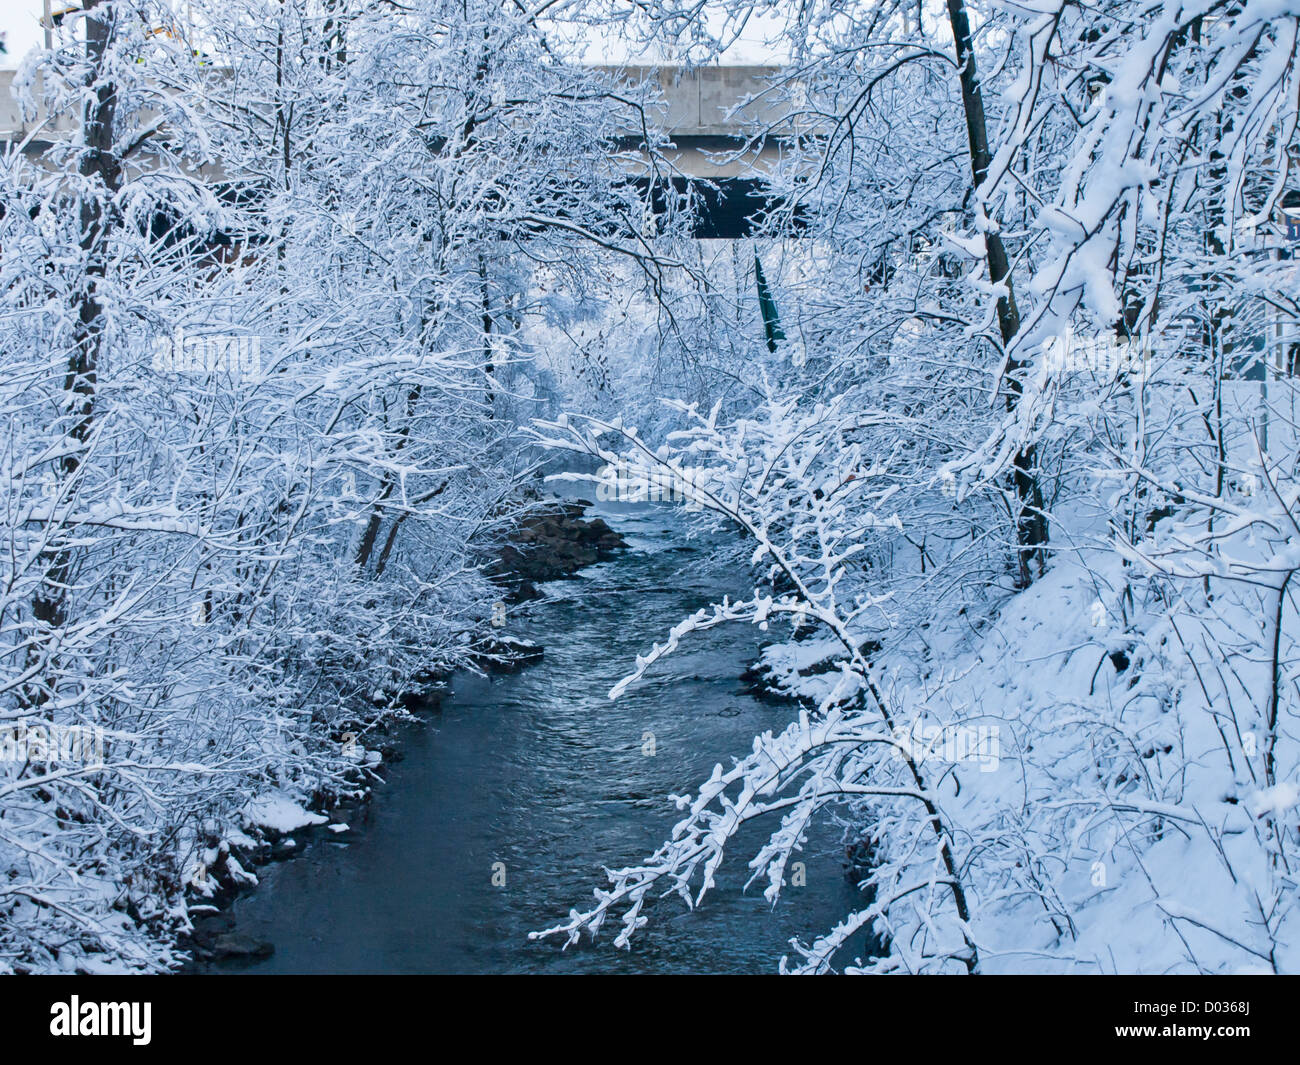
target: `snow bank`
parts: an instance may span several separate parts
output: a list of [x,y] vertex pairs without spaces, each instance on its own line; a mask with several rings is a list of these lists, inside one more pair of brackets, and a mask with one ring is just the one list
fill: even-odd
[[329,818],[306,810],[297,802],[281,790],[262,794],[250,800],[243,810],[244,821],[250,826],[265,828],[283,834],[326,823]]

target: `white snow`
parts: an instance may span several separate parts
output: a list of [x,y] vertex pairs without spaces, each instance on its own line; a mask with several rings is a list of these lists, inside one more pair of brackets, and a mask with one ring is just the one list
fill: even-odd
[[243,815],[247,824],[270,829],[279,833],[286,834],[303,828],[326,823],[328,818],[322,815],[309,812],[291,797],[283,792],[268,792],[253,798],[244,808]]

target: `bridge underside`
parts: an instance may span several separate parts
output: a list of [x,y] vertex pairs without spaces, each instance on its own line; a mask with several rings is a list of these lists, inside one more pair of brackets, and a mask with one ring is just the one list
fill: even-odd
[[[673,228],[672,219],[683,219],[686,233],[692,238],[702,240],[735,240],[755,236],[784,206],[784,201],[772,194],[762,179],[751,177],[715,177],[704,180],[675,175],[668,181],[657,181],[643,177],[629,179],[655,219],[657,229],[661,234]],[[204,238],[162,210],[153,215],[150,236],[169,245],[197,239],[201,243],[223,246],[250,243],[249,238],[219,231]],[[222,181],[213,188],[219,198],[230,203],[256,201],[259,197],[257,188]],[[795,232],[802,229],[806,221],[805,213],[796,207],[788,221]],[[602,233],[601,236],[617,237],[617,233]]]
[[[748,177],[715,177],[704,181],[678,176],[665,183],[646,178],[635,179],[635,184],[649,202],[656,218],[667,219],[671,211],[687,210],[689,234],[696,239],[742,239],[753,235],[785,206],[783,201],[772,194],[763,179]],[[796,228],[802,228],[804,213],[796,209],[793,220]]]

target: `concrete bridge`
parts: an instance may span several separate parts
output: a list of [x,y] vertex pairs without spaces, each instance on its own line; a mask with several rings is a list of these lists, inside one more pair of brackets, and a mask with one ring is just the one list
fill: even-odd
[[[776,66],[709,66],[688,71],[671,67],[636,66],[604,69],[632,85],[650,81],[657,89],[663,106],[652,116],[670,137],[673,147],[661,153],[678,175],[670,180],[675,192],[681,196],[693,183],[697,213],[693,223],[694,236],[701,239],[735,239],[748,235],[755,219],[772,206],[761,179],[775,164],[789,133],[785,105],[773,99],[773,78],[780,72]],[[623,151],[641,151],[643,159],[648,159],[641,133],[630,131],[618,140]],[[748,133],[759,128],[772,130],[757,149],[747,147]],[[665,192],[651,191],[656,210],[662,210]],[[649,184],[644,175],[634,175],[639,184]]]
[[[680,68],[637,67],[601,68],[630,84],[651,83],[663,98],[663,107],[652,116],[669,135],[677,148],[665,153],[671,162],[688,175],[711,178],[747,176],[770,166],[779,151],[780,136],[768,139],[760,153],[749,153],[739,160],[725,157],[744,146],[744,132],[752,126],[778,127],[787,113],[782,105],[771,98],[772,80],[780,71],[775,66],[722,66],[698,68],[688,73]],[[619,146],[634,149],[642,145],[640,134],[628,132]]]
[[[713,187],[695,186],[700,208],[694,234],[702,239],[742,237],[750,230],[752,219],[769,205],[760,177],[776,162],[789,130],[779,129],[786,112],[771,97],[771,80],[780,69],[773,66],[710,66],[688,71],[672,67],[600,67],[631,86],[648,82],[657,87],[663,103],[648,115],[667,132],[674,145],[661,154],[677,175],[671,181],[680,195],[694,179],[704,179]],[[12,144],[36,133],[27,150],[33,154],[41,152],[60,136],[70,132],[71,124],[67,117],[52,125],[43,114],[26,121],[12,93],[14,71],[0,71],[0,143]],[[630,122],[613,147],[634,158],[639,151],[646,165],[629,167],[629,179],[643,185],[649,184],[649,157],[640,131]],[[743,151],[746,131],[756,123],[775,130],[759,150]],[[216,183],[230,180],[228,175],[215,171],[203,175]],[[655,190],[654,195],[661,207],[667,190]]]

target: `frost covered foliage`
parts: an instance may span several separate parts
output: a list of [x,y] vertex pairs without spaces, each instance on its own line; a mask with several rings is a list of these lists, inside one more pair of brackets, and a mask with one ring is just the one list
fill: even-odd
[[662,231],[647,236],[644,259],[606,255],[607,277],[591,282],[581,306],[565,317],[551,312],[525,323],[525,335],[558,380],[560,406],[597,415],[632,419],[648,433],[658,436],[673,426],[661,402],[662,398],[711,404],[713,397],[724,395],[729,409],[745,409],[761,397],[761,373],[786,361],[772,356],[762,345],[763,328],[755,298],[754,254],[767,254],[770,269],[778,268],[779,247],[769,240],[700,240],[680,231],[683,217],[658,219]]
[[[868,861],[860,909],[795,948],[782,967],[797,972],[1300,971],[1296,873],[1300,859],[1300,662],[1293,574],[1300,565],[1296,419],[1296,265],[1279,209],[1297,203],[1298,6],[1286,3],[1120,3],[1085,6],[1051,1],[1029,4],[804,4],[786,26],[790,65],[770,91],[789,100],[792,118],[754,135],[788,137],[779,188],[814,210],[815,263],[780,280],[789,366],[762,376],[762,396],[745,411],[676,403],[677,431],[651,439],[618,419],[569,416],[539,430],[549,443],[675,478],[683,494],[750,538],[754,581],[684,621],[639,661],[626,686],[697,631],[732,621],[792,628],[764,657],[775,684],[801,699],[799,714],[677,802],[683,813],[664,846],[545,933],[572,942],[613,922],[619,946],[641,933],[660,894],[705,903],[742,825],[760,820],[772,831],[744,874],[775,902],[812,819],[846,809]],[[772,4],[719,5],[704,35],[698,6],[663,0],[639,6],[645,31],[707,55]]]
[[[532,21],[491,4],[418,1],[400,14],[350,2],[195,2],[179,25],[167,5],[144,1],[91,3],[50,52],[33,53],[17,81],[35,132],[0,164],[0,348],[4,349],[0,625],[0,970],[169,966],[171,936],[186,925],[184,896],[227,889],[251,877],[221,847],[261,824],[282,828],[301,803],[364,786],[365,745],[342,742],[343,724],[378,720],[429,674],[463,663],[497,596],[478,571],[517,510],[521,468],[497,372],[524,357],[517,321],[536,297],[529,272],[544,265],[562,297],[592,268],[588,249],[622,248],[634,206],[608,170],[606,85],[548,53]],[[46,739],[80,728],[100,745],[84,756],[50,751]]]

